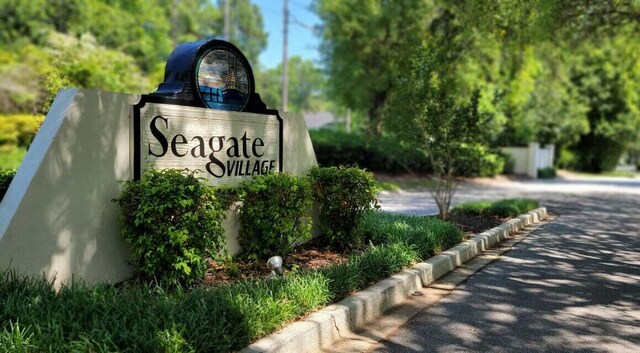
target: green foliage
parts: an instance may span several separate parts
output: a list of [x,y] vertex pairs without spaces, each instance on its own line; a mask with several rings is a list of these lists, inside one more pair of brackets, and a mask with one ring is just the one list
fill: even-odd
[[490,152],[485,146],[478,144],[462,144],[458,151],[458,156],[455,162],[455,174],[457,175],[469,177],[491,177],[504,172],[505,160],[498,154]]
[[503,174],[512,174],[515,172],[515,168],[516,160],[514,156],[508,153],[504,152],[499,152],[498,154],[503,160],[504,161]]
[[8,145],[25,148],[29,146],[32,140],[40,126],[44,118],[43,116],[24,115],[17,115],[0,115],[0,146],[6,146]]
[[538,174],[538,178],[545,179],[551,179],[556,177],[556,169],[553,167],[546,167],[548,168],[544,168],[538,169],[537,174]]
[[337,103],[368,114],[370,130],[380,132],[383,113],[390,93],[397,84],[397,78],[404,68],[402,64],[406,57],[409,49],[419,45],[427,23],[430,6],[426,1],[402,0],[390,2],[374,0],[322,0],[316,2],[316,12],[323,22],[322,33],[323,38],[322,51],[329,75],[329,94]]
[[[59,89],[68,87],[91,88],[130,93],[150,92],[161,82],[165,62],[174,46],[180,43],[222,36],[223,18],[217,6],[206,0],[150,0],[146,1],[110,0],[0,0],[0,72],[6,85],[0,85],[0,113],[40,112],[43,106],[46,113],[52,99]],[[231,1],[230,41],[237,45],[257,68],[258,53],[267,47],[261,12],[248,0]]]
[[[311,60],[305,60],[298,56],[289,57],[288,67],[289,79],[288,85],[289,91],[287,111],[294,112],[300,112],[319,111],[328,107],[324,95],[326,80],[320,68],[316,66]],[[257,91],[267,106],[273,109],[282,109],[282,63],[275,68],[263,70],[262,72],[258,73],[256,79]]]
[[2,200],[8,189],[16,173],[16,170],[0,170],[0,201]]
[[33,352],[37,347],[32,344],[33,340],[33,333],[30,328],[21,328],[19,322],[14,323],[10,322],[4,327],[0,333],[0,351],[4,352],[23,353]]
[[348,166],[355,165],[368,170],[393,174],[407,172],[430,172],[430,163],[428,157],[414,145],[403,141],[390,134],[385,134],[377,136],[365,135],[357,133],[348,134],[343,132],[331,130],[311,130],[310,134],[318,162],[322,166]]
[[451,225],[432,218],[390,215],[382,212],[368,212],[367,217],[370,230],[375,232],[377,244],[351,257],[346,261],[317,271],[302,272],[292,271],[285,277],[236,282],[215,287],[170,288],[144,283],[127,283],[117,287],[105,285],[90,286],[78,282],[55,291],[52,283],[40,278],[27,278],[10,271],[0,272],[0,347],[13,351],[47,351],[53,353],[75,351],[108,352],[222,352],[237,351],[252,341],[276,330],[295,319],[401,270],[425,257],[460,241],[462,233]]
[[423,260],[455,245],[462,241],[462,232],[455,226],[449,223],[433,217],[416,216],[397,214],[385,212],[368,212],[365,214],[364,231],[366,238],[374,244],[391,244],[400,243],[408,245],[416,249],[419,259]]
[[255,258],[277,255],[284,256],[291,252],[295,243],[310,239],[312,222],[309,215],[312,199],[311,187],[308,178],[302,178],[283,173],[275,173],[256,177],[243,183],[240,187],[241,198],[243,205],[240,211],[240,217],[241,225],[239,233],[239,241],[248,256]]
[[242,282],[210,288],[205,287],[188,290],[171,290],[147,284],[134,284],[117,287],[103,285],[90,287],[81,283],[75,283],[56,292],[50,283],[44,280],[21,277],[13,272],[0,273],[0,344],[0,351],[13,352],[21,347],[28,352],[45,351],[59,353],[76,351],[91,352],[224,352],[237,351],[253,340],[279,328],[286,323],[327,303],[330,297],[328,279],[316,273],[292,274],[286,278]]
[[359,168],[336,167],[319,168],[315,167],[310,170],[310,175],[314,199],[318,204],[320,212],[320,229],[330,246],[341,249],[347,249],[363,245],[362,228],[363,214],[377,205],[375,182],[372,174]]
[[131,248],[131,261],[140,275],[173,284],[191,283],[202,279],[208,264],[206,260],[209,256],[215,258],[221,252],[226,251],[224,231],[221,225],[226,209],[216,197],[215,189],[200,182],[193,173],[179,170],[150,170],[144,174],[140,181],[130,181],[125,184],[125,189],[119,199],[114,200],[121,208],[120,219],[123,226],[122,236]]
[[540,206],[536,200],[528,199],[503,199],[505,200],[493,201],[477,201],[464,203],[457,206],[451,212],[479,214],[482,214],[499,217],[508,217],[512,218],[533,210]]

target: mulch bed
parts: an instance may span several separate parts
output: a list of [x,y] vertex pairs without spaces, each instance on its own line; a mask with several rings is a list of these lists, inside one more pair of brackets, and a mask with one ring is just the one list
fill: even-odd
[[[204,283],[216,285],[246,279],[265,278],[271,276],[271,271],[267,269],[265,260],[240,259],[233,259],[233,264],[217,263],[211,262]],[[349,257],[349,252],[339,252],[322,247],[317,240],[313,240],[298,247],[295,252],[285,257],[284,261],[285,273],[296,267],[301,270],[322,268],[327,266],[345,261]],[[503,223],[506,219],[485,216],[466,213],[451,213],[449,222],[456,224],[465,234],[465,238],[469,238],[484,231]]]

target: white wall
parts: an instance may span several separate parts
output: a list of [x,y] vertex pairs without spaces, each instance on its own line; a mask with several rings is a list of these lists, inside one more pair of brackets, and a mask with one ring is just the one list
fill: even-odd
[[[128,249],[120,237],[117,219],[118,208],[111,200],[119,196],[122,189],[122,181],[132,179],[132,106],[139,101],[140,96],[119,94],[93,90],[68,89],[60,92],[24,159],[0,206],[0,271],[10,267],[22,274],[55,278],[57,284],[67,283],[73,278],[82,279],[90,283],[115,283],[131,277],[132,269],[127,263]],[[304,120],[301,116],[284,114],[284,158],[283,170],[296,175],[302,174],[317,163]],[[237,210],[232,209],[224,226],[227,231],[229,251],[237,253]]]
[[554,159],[554,145],[550,144],[541,149],[539,142],[534,142],[525,147],[505,147],[501,148],[502,152],[507,153],[514,157],[515,160],[514,173],[519,174],[525,174],[533,178],[537,178],[537,171],[544,168],[553,167]]

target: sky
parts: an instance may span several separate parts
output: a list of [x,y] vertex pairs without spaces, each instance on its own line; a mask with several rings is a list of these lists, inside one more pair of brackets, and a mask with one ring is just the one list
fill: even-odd
[[[310,27],[321,24],[320,19],[309,9],[313,0],[289,0],[289,11],[290,15],[289,34],[289,43],[288,56],[291,57],[296,55],[313,61],[319,65],[320,57],[319,48],[320,42],[320,37],[314,34]],[[283,0],[251,0],[261,9],[263,18],[265,31],[268,33],[268,42],[267,47],[259,56],[261,67],[266,68],[273,68],[280,64],[282,60],[283,30]]]

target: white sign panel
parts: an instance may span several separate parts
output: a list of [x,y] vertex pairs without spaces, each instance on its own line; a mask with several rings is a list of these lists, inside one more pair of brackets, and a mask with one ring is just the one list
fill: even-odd
[[149,102],[143,97],[142,101],[134,107],[134,168],[137,180],[146,169],[188,169],[196,172],[196,176],[204,178],[212,185],[235,185],[248,177],[282,171],[282,119],[276,114],[259,114],[243,112],[223,111],[195,107]]

